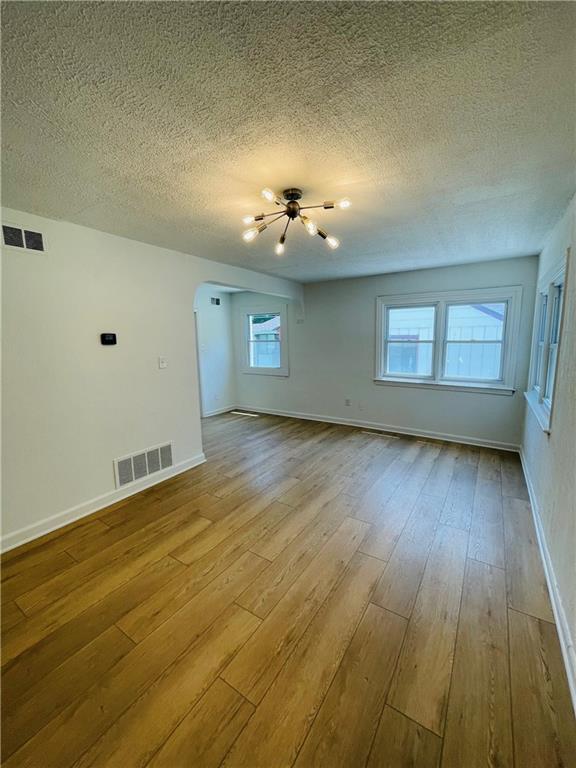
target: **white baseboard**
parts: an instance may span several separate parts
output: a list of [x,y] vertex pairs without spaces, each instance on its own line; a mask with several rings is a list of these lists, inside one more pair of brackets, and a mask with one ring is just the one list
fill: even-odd
[[521,448],[520,456],[531,504],[532,512],[540,551],[542,559],[560,644],[564,661],[573,706],[576,714],[576,654],[575,639],[571,634],[570,626],[567,619],[546,540],[540,512],[540,508],[538,503],[524,454]]
[[226,413],[232,410],[237,406],[234,405],[230,405],[225,407],[209,411],[202,414],[202,418],[207,418],[209,417]]
[[245,410],[249,410],[255,412],[301,419],[346,425],[398,433],[416,437],[429,438],[446,441],[486,447],[515,452],[519,452],[519,446],[516,444],[485,440],[464,435],[458,435],[422,430],[416,430],[370,421],[366,421],[353,419],[335,418],[325,415],[313,414],[264,408],[258,406],[242,404],[236,407]]
[[97,497],[3,536],[1,542],[1,551],[5,552],[46,534],[128,497],[136,494],[145,489],[188,470],[205,462],[206,458],[203,452],[195,456],[185,460],[172,467],[160,471],[120,489],[116,489]]

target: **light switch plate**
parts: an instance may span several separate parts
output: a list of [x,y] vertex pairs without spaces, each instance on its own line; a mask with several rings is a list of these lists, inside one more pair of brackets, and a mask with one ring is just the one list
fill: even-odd
[[168,366],[168,361],[166,357],[160,356],[158,358],[158,368],[161,369],[166,369]]

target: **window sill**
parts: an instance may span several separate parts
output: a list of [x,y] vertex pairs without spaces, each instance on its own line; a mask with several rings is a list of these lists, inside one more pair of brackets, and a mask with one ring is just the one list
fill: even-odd
[[535,416],[541,428],[545,433],[550,434],[550,411],[544,404],[540,402],[536,391],[532,390],[532,391],[523,393],[527,402]]
[[506,396],[511,396],[515,394],[515,389],[499,385],[482,385],[474,384],[433,382],[424,380],[395,378],[374,378],[374,382],[379,385],[386,385],[452,391],[469,392],[481,394],[488,394]]
[[289,371],[285,369],[267,369],[263,368],[259,369],[255,368],[251,369],[243,369],[242,374],[263,375],[279,377],[289,377]]

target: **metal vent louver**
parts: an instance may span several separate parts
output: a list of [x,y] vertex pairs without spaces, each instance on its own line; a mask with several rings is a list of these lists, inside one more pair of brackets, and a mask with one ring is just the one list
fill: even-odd
[[9,246],[18,247],[24,248],[24,242],[22,230],[18,228],[7,225],[3,225],[2,227],[4,244]]
[[116,467],[117,465],[117,486],[122,486],[132,482],[134,479],[132,465],[132,458],[117,460]]
[[161,467],[163,469],[167,467],[172,466],[173,462],[172,457],[172,444],[168,444],[161,447],[160,450]]
[[160,470],[160,454],[159,449],[155,449],[147,452],[147,457],[148,473],[152,473]]
[[41,233],[36,232],[27,230],[24,230],[24,235],[26,248],[30,250],[44,251],[43,237]]
[[134,476],[135,480],[140,479],[148,474],[146,458],[146,453],[142,453],[134,456],[133,457]]
[[139,480],[169,467],[173,466],[172,451],[172,444],[169,443],[164,445],[148,448],[131,455],[114,460],[114,465],[116,481],[116,487],[121,487]]

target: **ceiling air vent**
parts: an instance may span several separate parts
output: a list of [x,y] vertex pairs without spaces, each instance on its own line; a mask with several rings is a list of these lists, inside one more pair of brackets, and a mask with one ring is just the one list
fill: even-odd
[[164,445],[152,447],[138,452],[135,454],[114,460],[114,468],[117,488],[130,484],[169,467],[173,466],[172,451],[172,444],[170,443]]

